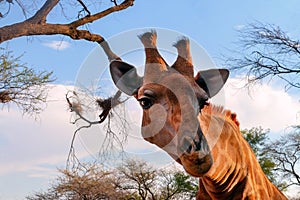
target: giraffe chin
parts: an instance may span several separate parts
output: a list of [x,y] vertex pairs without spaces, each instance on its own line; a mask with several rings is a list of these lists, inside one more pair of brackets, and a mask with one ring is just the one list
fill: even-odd
[[212,157],[210,153],[205,153],[201,151],[194,151],[196,152],[187,153],[183,153],[180,157],[180,159],[181,163],[186,171],[186,172],[195,177],[201,177],[206,173],[208,172],[211,167],[213,163],[213,161]]

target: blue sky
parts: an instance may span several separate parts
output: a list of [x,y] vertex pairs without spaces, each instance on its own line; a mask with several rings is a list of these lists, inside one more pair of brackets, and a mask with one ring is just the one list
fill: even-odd
[[[183,33],[194,39],[206,49],[212,57],[218,57],[228,48],[232,47],[233,43],[237,41],[237,33],[235,29],[255,20],[275,24],[281,27],[295,37],[299,36],[299,27],[296,19],[300,17],[297,8],[298,3],[296,0],[287,2],[278,0],[276,1],[249,1],[245,2],[237,1],[224,1],[220,2],[212,1],[190,1],[186,2],[162,1],[154,0],[152,1],[136,1],[134,6],[126,10],[113,14],[90,25],[91,30],[102,35],[106,38],[109,38],[116,34],[136,28],[149,27],[160,27],[175,30]],[[73,81],[76,71],[75,67],[79,66],[86,56],[97,44],[90,43],[85,41],[72,41],[68,38],[63,36],[36,36],[27,38],[25,37],[9,41],[9,48],[13,49],[17,56],[25,52],[23,60],[35,67],[44,67],[55,71],[58,81],[62,81],[66,80]],[[54,40],[59,41],[65,41],[70,43],[70,47],[62,51],[56,51],[44,45]],[[55,14],[60,15],[59,10],[55,10]],[[14,18],[13,13],[6,18]],[[49,21],[53,18],[52,14]],[[16,9],[19,13],[21,11]],[[2,19],[0,23],[2,26]]]
[[[64,36],[34,36],[19,38],[0,44],[0,47],[7,47],[17,56],[23,54],[22,61],[37,69],[53,71],[57,78],[56,83],[60,85],[50,94],[51,102],[46,111],[42,113],[38,121],[24,117],[12,106],[9,110],[5,109],[0,110],[0,126],[3,127],[0,132],[1,155],[0,166],[0,199],[23,199],[24,196],[49,185],[49,179],[55,176],[57,167],[63,167],[74,128],[69,122],[70,116],[64,98],[65,91],[71,88],[82,65],[98,44],[85,41],[74,41]],[[293,38],[300,38],[299,10],[300,2],[296,0],[271,0],[261,1],[257,0],[247,1],[234,0],[222,1],[193,0],[189,1],[154,0],[148,1],[136,0],[134,6],[120,12],[113,14],[90,25],[90,29],[108,39],[123,32],[138,28],[156,27],[180,32],[189,37],[202,46],[218,65],[222,65],[219,61],[223,54],[227,54],[227,48],[233,49],[237,40],[237,30],[250,23],[257,21],[278,25]],[[243,127],[249,128],[260,124],[265,128],[270,128],[275,133],[281,132],[289,125],[299,122],[299,95],[291,91],[287,93],[275,83],[256,88],[255,97],[249,97],[245,91],[237,90],[241,83],[236,77],[231,77],[226,92],[226,106],[236,111]],[[13,8],[10,14],[4,19],[0,19],[0,26],[19,21],[23,19],[19,8]],[[60,16],[60,10],[56,9],[54,13],[50,13],[49,22],[66,20]],[[270,104],[283,117],[279,120],[269,108]],[[146,143],[129,150],[137,153]],[[150,149],[157,151],[154,146],[147,146],[146,151]],[[110,1],[103,0],[103,6],[109,5]],[[86,155],[83,149],[81,155]],[[52,47],[58,44],[59,48]],[[132,136],[133,139],[139,136]]]

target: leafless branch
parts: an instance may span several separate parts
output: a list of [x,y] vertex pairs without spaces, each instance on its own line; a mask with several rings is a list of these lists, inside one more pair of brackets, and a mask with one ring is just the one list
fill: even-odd
[[286,83],[285,89],[293,88],[300,89],[300,41],[291,39],[288,35],[277,26],[268,24],[264,24],[257,22],[258,23],[251,24],[247,27],[239,31],[240,37],[238,51],[231,51],[234,53],[234,57],[229,58],[226,63],[232,69],[246,74],[249,85],[265,80],[271,80],[276,77]]
[[101,35],[92,33],[87,30],[82,30],[78,29],[79,27],[92,22],[100,19],[112,13],[123,10],[133,5],[134,0],[127,0],[123,1],[120,5],[116,5],[105,10],[92,15],[88,15],[84,17],[66,24],[51,24],[46,22],[47,16],[51,11],[59,2],[59,0],[47,0],[41,8],[42,9],[38,10],[34,16],[22,22],[6,26],[0,28],[0,43],[15,38],[24,36],[39,35],[54,35],[59,34],[68,36],[71,38],[76,40],[83,39],[90,41],[101,43],[104,39]]
[[113,2],[116,7],[117,5],[117,0],[111,0],[112,4]]
[[294,131],[274,142],[270,144],[266,147],[267,152],[271,155],[275,162],[277,166],[275,170],[281,173],[283,177],[287,179],[289,183],[285,186],[288,187],[292,185],[296,185],[300,186],[300,172],[298,168],[300,161],[300,129],[296,128]]
[[88,16],[92,15],[91,14],[91,13],[87,7],[81,0],[77,0],[81,6],[82,6],[84,11],[88,13]]
[[19,6],[21,8],[22,12],[25,17],[26,19],[27,17],[27,13],[24,5],[23,4],[20,0],[15,0],[15,1]]
[[[121,100],[121,92],[117,91],[115,95],[106,99],[98,98],[95,102],[102,112],[99,115],[99,120],[93,121],[90,120],[84,116],[83,111],[82,105],[80,102],[80,98],[74,90],[73,92],[69,91],[66,95],[66,100],[68,104],[70,111],[75,113],[76,117],[72,123],[74,124],[80,121],[84,121],[85,125],[80,125],[80,127],[76,129],[74,133],[72,138],[68,156],[67,161],[67,167],[75,163],[79,163],[79,159],[77,158],[74,146],[74,143],[77,136],[82,129],[86,129],[96,125],[103,123],[107,118],[106,133],[103,143],[102,141],[102,146],[99,151],[99,154],[101,154],[101,151],[106,151],[114,146],[115,141],[118,145],[118,146],[122,147],[124,140],[120,139],[120,135],[126,138],[126,133],[122,131],[126,129],[125,125],[121,129],[121,133],[119,134],[116,133],[111,126],[112,114],[113,109],[124,102],[128,99]],[[126,121],[124,118],[120,121]],[[71,97],[70,95],[71,92]]]

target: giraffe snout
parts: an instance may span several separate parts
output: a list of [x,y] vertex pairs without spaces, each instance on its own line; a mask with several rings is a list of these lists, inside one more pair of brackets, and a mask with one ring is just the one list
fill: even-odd
[[201,127],[199,127],[196,134],[195,135],[185,134],[184,135],[179,144],[180,146],[179,150],[180,149],[182,153],[187,153],[189,154],[193,152],[201,152],[205,154],[209,154],[209,148],[206,140],[200,128]]

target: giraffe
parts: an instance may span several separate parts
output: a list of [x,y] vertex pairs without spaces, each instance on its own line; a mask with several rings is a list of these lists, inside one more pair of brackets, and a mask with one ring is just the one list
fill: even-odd
[[110,64],[110,71],[113,81],[118,88],[125,93],[136,98],[143,110],[141,134],[145,140],[156,145],[165,151],[176,161],[183,166],[186,172],[195,177],[199,177],[199,190],[196,198],[205,200],[218,199],[278,200],[287,199],[268,179],[263,172],[253,152],[248,144],[243,138],[239,128],[239,124],[234,113],[219,106],[213,105],[207,101],[219,92],[227,80],[230,72],[226,69],[211,69],[198,72],[195,77],[190,49],[189,39],[184,37],[174,44],[178,54],[177,58],[173,65],[169,66],[159,53],[156,44],[157,35],[155,31],[150,31],[139,36],[145,50],[146,59],[144,77],[139,76],[135,67],[119,59],[113,60]]

